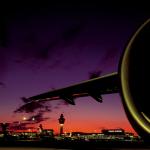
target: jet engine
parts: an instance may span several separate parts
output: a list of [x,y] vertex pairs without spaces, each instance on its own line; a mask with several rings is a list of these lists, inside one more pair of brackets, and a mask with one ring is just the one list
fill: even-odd
[[150,48],[150,19],[149,19],[137,30],[128,43],[120,61],[119,68],[119,73],[121,94],[123,102],[123,105],[128,118],[133,128],[137,131],[140,136],[145,138],[146,139],[150,139],[150,123],[149,92],[149,87],[148,80],[150,76],[148,71],[149,69],[149,65],[148,61],[150,58],[149,54]]

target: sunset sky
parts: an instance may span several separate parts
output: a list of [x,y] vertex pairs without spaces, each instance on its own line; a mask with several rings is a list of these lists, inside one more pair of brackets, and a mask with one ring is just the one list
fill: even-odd
[[[118,71],[118,64],[122,53],[129,39],[134,32],[149,16],[147,9],[136,7],[116,6],[104,4],[100,5],[92,4],[85,4],[80,6],[61,4],[56,5],[52,4],[19,4],[19,6],[10,7],[5,4],[0,16],[3,22],[0,26],[0,39],[2,42],[0,46],[0,122],[7,122],[22,121],[23,116],[29,117],[38,113],[37,112],[26,114],[13,113],[17,108],[23,104],[21,97],[30,97],[50,90],[67,86],[85,80],[89,79],[90,73],[97,71],[104,75],[109,73]],[[75,99],[76,105],[74,106],[65,104],[63,100],[53,101],[46,103],[49,107],[50,111],[42,114],[45,119],[42,123],[44,128],[52,128],[56,133],[58,130],[58,119],[61,113],[63,113],[66,119],[64,129],[67,132],[73,131],[94,132],[100,132],[101,129],[106,128],[123,128],[128,131],[134,131],[128,121],[123,108],[119,94],[112,94],[108,95],[103,95],[103,103],[99,103],[89,97]],[[37,127],[39,123],[34,125]]]

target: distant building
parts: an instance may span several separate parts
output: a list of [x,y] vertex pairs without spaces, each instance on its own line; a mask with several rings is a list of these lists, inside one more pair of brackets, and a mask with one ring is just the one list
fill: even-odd
[[77,132],[71,132],[71,134],[69,133],[66,134],[66,136],[73,139],[77,139],[82,140],[80,139],[89,140],[120,140],[125,141],[129,140],[130,141],[137,140],[137,137],[133,135],[135,134],[129,132],[125,132],[125,130],[120,128],[118,129],[104,129],[100,132],[102,133],[98,133],[92,132],[94,133]]
[[43,129],[42,136],[49,137],[54,137],[54,130],[52,129]]
[[125,133],[124,129],[103,129],[102,132],[104,135],[125,135]]

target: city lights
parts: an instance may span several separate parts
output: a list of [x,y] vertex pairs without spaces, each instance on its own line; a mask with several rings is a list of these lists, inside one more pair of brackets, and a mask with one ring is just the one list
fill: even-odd
[[32,121],[35,121],[35,118],[33,116]]
[[26,120],[28,119],[24,116],[24,117],[21,119],[25,121]]

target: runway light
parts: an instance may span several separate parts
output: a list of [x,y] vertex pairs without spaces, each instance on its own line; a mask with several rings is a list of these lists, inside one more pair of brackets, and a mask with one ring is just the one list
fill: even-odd
[[32,121],[35,121],[35,118],[33,116]]
[[65,124],[60,124],[60,126],[63,126]]
[[28,119],[25,117],[22,118],[24,121]]

